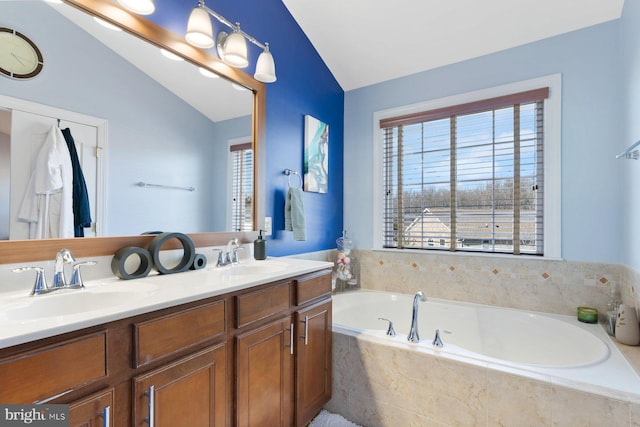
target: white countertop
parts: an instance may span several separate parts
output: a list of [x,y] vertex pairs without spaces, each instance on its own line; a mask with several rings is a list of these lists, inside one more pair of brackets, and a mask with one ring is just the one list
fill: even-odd
[[145,278],[124,281],[116,277],[85,282],[86,288],[55,291],[44,295],[28,296],[30,289],[0,293],[0,349],[129,317],[228,293],[275,281],[332,267],[330,262],[305,260],[293,258],[269,258],[263,261],[245,261],[239,265],[219,268],[214,267],[168,275],[151,275]]

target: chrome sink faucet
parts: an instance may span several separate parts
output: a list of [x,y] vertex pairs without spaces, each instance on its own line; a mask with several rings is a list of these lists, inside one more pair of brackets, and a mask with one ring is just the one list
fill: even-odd
[[80,267],[86,265],[94,265],[98,262],[92,261],[79,262],[73,265],[73,272],[71,282],[67,282],[65,276],[64,266],[75,262],[75,259],[68,249],[61,249],[56,256],[53,279],[53,283],[50,287],[47,283],[44,273],[44,268],[40,267],[22,267],[12,270],[13,272],[36,271],[36,279],[30,295],[38,295],[47,293],[61,289],[75,289],[84,288],[84,284],[80,272]]
[[67,286],[64,267],[66,264],[70,264],[76,261],[74,257],[71,252],[67,249],[61,249],[56,255],[52,288],[57,289]]
[[237,237],[229,240],[226,252],[219,250],[218,260],[216,266],[220,267],[232,264],[239,264],[238,254],[238,250],[244,249]]
[[420,341],[420,338],[418,332],[418,306],[420,301],[425,302],[428,300],[422,291],[418,291],[415,295],[413,300],[412,317],[410,331],[407,337],[408,341],[416,343]]

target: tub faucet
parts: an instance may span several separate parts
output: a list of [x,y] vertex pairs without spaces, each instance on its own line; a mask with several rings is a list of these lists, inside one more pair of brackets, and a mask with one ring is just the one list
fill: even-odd
[[379,317],[378,320],[380,320],[388,322],[388,325],[386,333],[387,336],[395,337],[397,334],[393,326],[393,322],[390,320],[385,318]]
[[428,300],[422,291],[418,291],[415,295],[413,301],[412,318],[410,331],[407,337],[408,341],[416,343],[420,341],[418,330],[418,306],[420,301],[424,302]]

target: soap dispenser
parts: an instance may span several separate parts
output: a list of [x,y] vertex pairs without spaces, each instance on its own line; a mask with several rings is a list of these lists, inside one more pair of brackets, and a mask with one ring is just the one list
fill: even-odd
[[264,240],[262,234],[263,230],[259,230],[259,234],[258,238],[254,241],[254,259],[257,260],[265,260],[267,256],[266,253],[266,240]]

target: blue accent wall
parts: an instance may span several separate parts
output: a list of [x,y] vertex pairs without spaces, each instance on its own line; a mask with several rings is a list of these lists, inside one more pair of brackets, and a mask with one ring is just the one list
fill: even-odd
[[[313,46],[280,0],[245,0],[221,1],[207,0],[206,5],[230,20],[240,22],[242,29],[262,42],[269,42],[276,65],[277,81],[267,85],[266,146],[266,164],[264,170],[266,200],[265,215],[273,217],[273,231],[268,248],[268,255],[279,256],[334,248],[343,226],[343,138],[344,92],[324,63]],[[287,178],[282,172],[287,168],[303,172],[304,162],[304,115],[311,115],[329,125],[329,190],[327,194],[304,192],[304,199],[307,233],[307,240],[303,242],[294,241],[291,232],[284,232],[284,205],[287,188]],[[147,18],[177,34],[184,34],[189,13],[197,4],[197,0],[156,0],[156,12]],[[260,49],[250,44],[250,65],[245,71],[252,75]],[[224,28],[219,23],[214,32]]]

